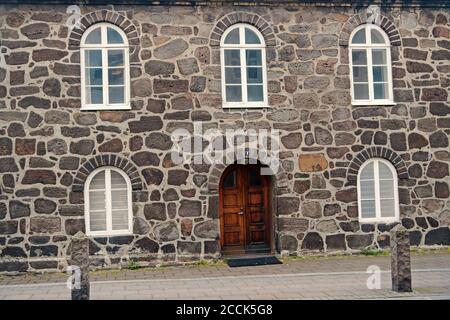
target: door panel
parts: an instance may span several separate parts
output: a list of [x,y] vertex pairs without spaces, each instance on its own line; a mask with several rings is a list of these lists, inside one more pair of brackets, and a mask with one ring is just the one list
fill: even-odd
[[238,248],[243,249],[253,246],[264,245],[269,247],[270,239],[269,190],[269,180],[267,176],[261,176],[259,165],[234,165],[225,171],[220,187],[220,196],[222,232],[221,243],[224,249],[231,248]]
[[247,239],[247,245],[261,245],[269,243],[269,234],[268,197],[268,181],[267,176],[262,176],[260,173],[260,166],[254,165],[250,165],[246,167],[246,175],[245,175],[247,183],[246,211],[246,227],[248,236]]
[[242,186],[242,180],[238,173],[238,168],[236,167],[226,173],[221,186],[223,221],[223,245],[230,246],[243,246],[245,240],[243,214],[240,213],[243,211]]

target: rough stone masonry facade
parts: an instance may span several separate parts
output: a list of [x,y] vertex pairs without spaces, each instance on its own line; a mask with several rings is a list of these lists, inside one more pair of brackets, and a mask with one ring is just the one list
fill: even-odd
[[[341,5],[302,5],[300,1],[292,4],[238,6],[213,4],[158,6],[144,5],[82,6],[82,29],[71,29],[66,23],[70,16],[65,5],[0,5],[0,30],[2,57],[0,70],[0,271],[64,270],[70,238],[79,230],[84,231],[83,185],[89,172],[102,165],[112,165],[125,169],[133,184],[133,236],[91,238],[90,251],[93,266],[126,265],[130,259],[145,264],[220,257],[218,200],[219,180],[226,165],[173,164],[170,157],[172,145],[170,135],[177,127],[192,131],[194,122],[202,122],[207,128],[278,129],[282,135],[281,168],[272,180],[273,247],[275,251],[288,250],[291,254],[349,252],[369,246],[384,248],[389,245],[389,231],[393,225],[358,223],[356,172],[364,160],[373,157],[384,157],[394,164],[399,176],[400,221],[410,232],[412,246],[450,245],[449,153],[450,109],[448,91],[450,84],[450,11],[448,7],[395,6],[382,8],[378,22],[391,39],[392,65],[395,106],[351,106],[348,43],[350,32],[366,20],[365,9]],[[80,111],[80,38],[86,27],[101,21],[108,21],[121,27],[127,35],[130,45],[131,111]],[[270,108],[253,110],[222,110],[219,40],[226,27],[237,22],[250,23],[261,31],[266,41],[269,100]]]

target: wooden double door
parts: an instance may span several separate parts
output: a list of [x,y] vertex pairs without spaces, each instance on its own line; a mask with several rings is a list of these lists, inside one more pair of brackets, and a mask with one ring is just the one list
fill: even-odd
[[263,252],[270,251],[270,233],[271,233],[269,196],[270,188],[270,181],[269,176],[260,174],[261,165],[233,165],[228,167],[222,176],[220,187],[220,207],[221,229],[221,244],[223,253],[240,253]]

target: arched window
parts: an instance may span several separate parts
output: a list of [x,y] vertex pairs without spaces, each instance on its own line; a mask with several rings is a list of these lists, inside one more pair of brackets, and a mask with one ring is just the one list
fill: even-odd
[[84,194],[85,198],[85,209],[86,231],[88,235],[99,236],[123,235],[132,233],[132,210],[131,183],[129,177],[121,170],[114,167],[100,167],[93,171],[86,180]]
[[221,39],[222,82],[222,91],[225,109],[234,107],[239,108],[264,107],[268,106],[267,98],[266,61],[265,44],[264,39],[258,30],[251,25],[243,24],[235,24],[227,29],[224,33]]
[[353,31],[350,37],[350,59],[352,86],[352,98],[353,104],[358,105],[375,104],[379,105],[388,104],[393,104],[392,75],[390,45],[389,39],[384,31],[378,26],[371,24],[366,24],[360,26]]
[[360,222],[393,222],[399,220],[399,213],[398,190],[396,170],[392,164],[386,160],[378,158],[374,158],[365,162],[360,168],[358,175],[358,182],[357,184],[358,194],[359,216]]
[[129,88],[129,58],[128,41],[124,32],[116,26],[108,23],[100,23],[92,26],[86,30],[81,39],[81,50],[80,54],[81,70],[81,84],[82,110],[117,110],[130,109]]

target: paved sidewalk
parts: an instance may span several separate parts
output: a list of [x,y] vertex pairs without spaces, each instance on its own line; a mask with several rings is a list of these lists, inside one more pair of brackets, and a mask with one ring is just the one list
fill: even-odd
[[[403,294],[394,293],[390,289],[391,284],[389,267],[390,257],[363,257],[359,256],[318,258],[290,261],[282,265],[232,268],[225,266],[193,266],[157,268],[149,268],[134,270],[106,271],[92,272],[90,276],[91,282],[91,299],[98,299],[399,299],[450,299],[450,253],[431,253],[433,254],[412,255],[413,279],[414,292]],[[0,299],[70,299],[70,292],[65,285],[67,276],[63,274],[29,275],[23,276],[4,276],[0,278]],[[366,271],[369,266],[378,266],[381,270],[381,290],[369,290],[366,285],[369,275]]]

